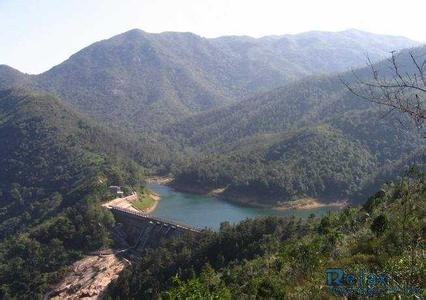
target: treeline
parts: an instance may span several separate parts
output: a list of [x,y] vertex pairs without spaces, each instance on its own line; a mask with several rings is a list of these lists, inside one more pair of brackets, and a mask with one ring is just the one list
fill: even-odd
[[[226,188],[222,196],[229,199],[245,203],[255,202],[268,205],[276,205],[286,201],[307,197],[313,197],[328,201],[349,199],[353,200],[365,198],[367,185],[376,189],[385,179],[375,175],[387,172],[386,180],[394,179],[414,163],[423,164],[425,159],[415,153],[422,153],[422,148],[415,138],[399,135],[395,131],[383,125],[378,129],[368,131],[373,122],[366,124],[367,120],[363,119],[348,126],[351,130],[342,130],[331,125],[325,124],[311,128],[299,130],[293,133],[258,136],[239,145],[227,153],[202,154],[183,163],[175,169],[176,177],[174,184],[177,188],[191,186],[207,191],[216,188]],[[392,167],[398,165],[399,169]],[[402,154],[401,149],[406,150]]]

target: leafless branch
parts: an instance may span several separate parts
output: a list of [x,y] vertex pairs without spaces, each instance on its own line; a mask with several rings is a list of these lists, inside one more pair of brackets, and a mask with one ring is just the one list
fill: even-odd
[[[402,66],[398,60],[398,54],[395,52],[391,52],[391,56],[388,61],[387,72],[380,73],[376,65],[367,56],[367,66],[369,67],[371,75],[371,80],[367,80],[359,75],[356,71],[351,71],[354,79],[351,84],[345,80],[341,80],[349,91],[358,97],[383,106],[389,107],[390,113],[394,111],[398,111],[409,116],[415,123],[418,128],[423,128],[424,123],[426,116],[426,111],[424,107],[426,99],[426,59],[420,59],[412,52],[409,53],[410,61],[410,66]],[[403,71],[405,67],[409,71]]]

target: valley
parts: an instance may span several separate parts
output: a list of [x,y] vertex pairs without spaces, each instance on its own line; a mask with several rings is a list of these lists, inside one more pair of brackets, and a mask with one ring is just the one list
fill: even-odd
[[[0,66],[0,298],[94,298],[182,299],[197,294],[210,299],[285,298],[304,299],[329,296],[324,286],[323,271],[333,266],[394,272],[397,279],[418,286],[423,284],[423,269],[419,268],[420,254],[424,252],[425,157],[424,106],[426,62],[421,64],[426,56],[426,45],[403,37],[374,34],[358,30],[331,32],[314,31],[299,34],[261,37],[233,36],[207,38],[188,32],[151,33],[134,29],[88,45],[59,64],[40,74],[26,74],[6,65]],[[372,91],[385,90],[385,100],[393,100],[391,108],[355,93],[360,91],[377,97]],[[398,65],[396,77],[391,65]]]
[[296,210],[313,209],[321,207],[328,207],[343,208],[348,204],[347,200],[341,199],[335,202],[325,202],[315,198],[301,198],[294,200],[287,200],[273,204],[266,204],[261,200],[265,197],[254,194],[251,196],[245,196],[242,192],[241,194],[237,193],[230,196],[224,193],[228,187],[221,187],[208,190],[202,186],[192,185],[179,185],[172,181],[167,184],[160,182],[154,182],[154,184],[167,185],[172,189],[178,192],[190,195],[213,197],[232,203],[239,206],[247,207],[272,209],[280,211],[287,210]]
[[337,211],[340,206],[322,206],[320,205],[304,209],[292,207],[287,207],[284,210],[269,208],[250,207],[232,203],[216,197],[175,191],[169,186],[154,184],[148,184],[149,188],[160,195],[161,199],[158,206],[152,213],[155,216],[174,220],[200,228],[207,228],[217,230],[221,227],[221,223],[228,222],[231,224],[235,224],[248,218],[264,217],[269,216],[292,216],[306,218],[313,214],[317,217],[323,216],[332,211]]

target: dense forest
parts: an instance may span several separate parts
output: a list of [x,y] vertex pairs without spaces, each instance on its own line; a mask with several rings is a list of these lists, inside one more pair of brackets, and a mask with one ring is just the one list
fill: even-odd
[[312,299],[329,298],[331,295],[326,285],[326,268],[340,267],[347,272],[385,273],[391,278],[388,286],[424,288],[426,278],[423,254],[425,240],[423,219],[426,212],[426,188],[424,175],[413,170],[403,180],[385,185],[361,207],[349,207],[340,212],[332,213],[320,218],[313,215],[307,219],[270,217],[247,220],[233,226],[224,222],[218,232],[206,231],[197,239],[184,238],[171,240],[163,243],[158,249],[147,250],[136,265],[126,270],[109,291],[110,298],[177,299],[234,299],[257,298],[280,299]]
[[0,152],[0,298],[10,295],[32,297],[40,295],[64,273],[65,267],[85,253],[110,244],[109,228],[114,222],[112,215],[100,207],[99,202],[108,196],[108,186],[112,184],[140,185],[144,170],[129,157],[132,153],[132,144],[127,143],[121,136],[96,125],[81,116],[52,96],[28,92],[21,90],[2,90],[0,94],[0,139],[3,143]]
[[[174,186],[181,189],[206,192],[215,188],[225,188],[224,198],[246,204],[274,206],[286,201],[306,197],[318,198],[323,201],[359,200],[385,181],[378,175],[387,172],[386,180],[398,176],[397,166],[405,169],[420,157],[424,142],[414,131],[402,129],[394,118],[383,118],[383,112],[377,107],[356,97],[347,90],[341,80],[350,81],[351,72],[338,75],[317,75],[361,66],[364,62],[363,50],[368,49],[371,61],[377,61],[385,55],[387,50],[399,49],[414,44],[405,39],[375,35],[351,30],[333,34],[314,32],[300,35],[262,38],[226,37],[215,39],[205,39],[190,33],[174,33],[152,34],[137,30],[132,30],[84,48],[61,64],[42,74],[28,76],[5,66],[0,67],[0,87],[16,86],[45,91],[58,95],[80,113],[104,124],[138,145],[130,156],[152,174],[171,175],[176,178]],[[402,51],[397,58],[403,67],[409,57],[407,51]],[[369,76],[368,67],[356,70],[357,75],[364,78]],[[424,55],[425,47],[414,48],[416,57]],[[386,61],[378,62],[378,67],[386,73]]]
[[[208,191],[215,188],[226,188],[223,197],[246,204],[272,205],[297,198],[310,197],[320,198],[324,201],[349,199],[355,202],[367,197],[373,185],[376,189],[387,180],[395,178],[411,164],[424,164],[424,140],[421,133],[408,118],[388,114],[380,107],[357,97],[347,89],[343,82],[353,80],[353,74],[349,72],[339,75],[308,78],[224,108],[196,115],[164,129],[163,134],[190,151],[186,159],[179,162],[172,171],[176,176],[175,187],[186,190],[191,186],[193,190]],[[408,64],[409,51],[399,53],[397,58],[402,70],[410,74],[416,66]],[[416,57],[425,57],[426,47],[411,50]],[[376,64],[386,77],[389,66],[386,61]],[[367,78],[372,75],[364,68],[356,71],[356,76]],[[387,173],[386,178],[374,175]]]

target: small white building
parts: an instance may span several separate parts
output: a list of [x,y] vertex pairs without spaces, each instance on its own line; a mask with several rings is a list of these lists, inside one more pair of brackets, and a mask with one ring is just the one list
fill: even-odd
[[115,197],[120,198],[124,197],[124,192],[122,191],[120,186],[110,186],[109,188],[111,193],[115,196]]

